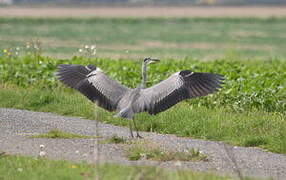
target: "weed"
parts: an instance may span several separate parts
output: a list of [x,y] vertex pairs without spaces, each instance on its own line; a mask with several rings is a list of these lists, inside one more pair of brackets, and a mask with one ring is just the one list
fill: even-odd
[[96,53],[97,51],[95,43],[94,45],[85,45],[81,48],[78,50],[78,51],[80,55],[80,56],[89,57],[87,58],[92,58],[96,57]]
[[199,152],[198,150],[193,149],[193,148],[184,152],[174,151],[167,150],[162,148],[156,144],[148,141],[139,141],[131,145],[127,151],[127,156],[129,160],[134,160],[147,159],[161,161],[171,161],[175,160],[180,161],[202,161],[206,160],[207,157]]
[[42,134],[41,134],[30,136],[32,138],[44,138],[63,139],[80,138],[89,139],[94,138],[98,138],[94,136],[89,136],[78,134],[71,133],[62,131],[57,129],[53,129],[46,133]]

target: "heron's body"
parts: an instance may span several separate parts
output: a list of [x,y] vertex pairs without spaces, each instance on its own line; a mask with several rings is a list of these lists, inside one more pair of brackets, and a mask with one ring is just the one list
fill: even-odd
[[138,88],[132,89],[130,90],[125,93],[119,102],[118,105],[117,109],[118,113],[117,115],[120,117],[125,118],[129,118],[129,119],[133,118],[134,114],[141,112],[139,106],[140,108],[138,100],[140,96],[141,90],[141,88],[140,87],[136,87]]
[[[218,74],[206,73],[197,73],[187,70],[180,71],[172,75],[165,80],[151,87],[146,88],[147,76],[147,65],[151,62],[159,60],[147,58],[143,61],[142,72],[142,83],[137,88],[133,89],[124,86],[108,77],[101,69],[92,65],[85,66],[77,65],[60,65],[58,75],[60,80],[65,84],[79,91],[89,99],[94,102],[99,106],[109,111],[117,111],[117,116],[133,120],[134,126],[136,128],[134,119],[134,115],[141,112],[147,112],[150,114],[157,114],[169,108],[183,100],[207,95],[216,91],[219,89],[224,77]],[[130,125],[131,136],[133,137],[132,129]],[[137,130],[137,137],[140,137]]]

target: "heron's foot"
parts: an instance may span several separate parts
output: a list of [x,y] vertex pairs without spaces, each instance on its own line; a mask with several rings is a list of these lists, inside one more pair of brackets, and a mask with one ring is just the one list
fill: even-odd
[[134,137],[133,132],[131,130],[130,132],[130,136],[129,136],[132,140]]
[[136,138],[143,139],[143,137],[137,132]]

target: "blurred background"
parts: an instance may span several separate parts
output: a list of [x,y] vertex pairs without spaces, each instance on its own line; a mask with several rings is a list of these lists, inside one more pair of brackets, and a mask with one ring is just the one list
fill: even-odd
[[21,5],[25,5],[30,4],[28,5],[39,4],[51,4],[56,5],[63,4],[70,5],[89,4],[100,5],[98,4],[107,5],[139,5],[137,4],[144,5],[278,5],[285,4],[286,2],[285,0],[80,0],[82,1],[76,0],[0,0],[1,4],[12,5],[10,4]]
[[[84,0],[80,1],[74,0],[0,0],[0,48],[19,54],[36,50],[31,48],[36,44],[42,55],[63,58],[85,55],[101,57],[138,59],[147,56],[152,56],[174,58],[182,58],[189,57],[201,60],[211,60],[219,58],[240,58],[244,59],[251,58],[265,59],[274,58],[284,58],[286,54],[286,23],[284,18],[286,14],[286,0],[158,0]],[[17,53],[18,49],[24,49]]]

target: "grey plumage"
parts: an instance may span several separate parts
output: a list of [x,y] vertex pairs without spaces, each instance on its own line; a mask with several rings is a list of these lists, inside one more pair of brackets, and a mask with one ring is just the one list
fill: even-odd
[[[147,79],[147,64],[158,61],[157,59],[145,58],[142,65],[142,83],[136,89],[130,89],[111,79],[98,67],[91,65],[86,66],[78,65],[59,65],[57,75],[63,83],[70,87],[78,90],[90,100],[99,106],[109,111],[116,111],[118,112],[117,116],[125,118],[132,119],[136,129],[135,122],[133,118],[136,113],[147,112],[150,114],[157,114],[168,109],[182,100],[203,96],[216,92],[221,86],[222,82],[224,79],[222,75],[210,73],[198,73],[187,70],[180,71],[172,75],[165,80],[151,87],[147,88],[145,86]],[[130,125],[131,136],[133,137],[132,128]],[[140,136],[137,130],[137,137],[141,137]]]
[[59,65],[59,70],[57,74],[62,82],[68,86],[75,89],[79,91],[84,95],[90,100],[97,103],[97,105],[109,111],[113,111],[116,110],[118,102],[125,93],[130,90],[126,87],[122,85],[111,79],[106,75],[98,68],[92,65],[85,66],[77,65]]

